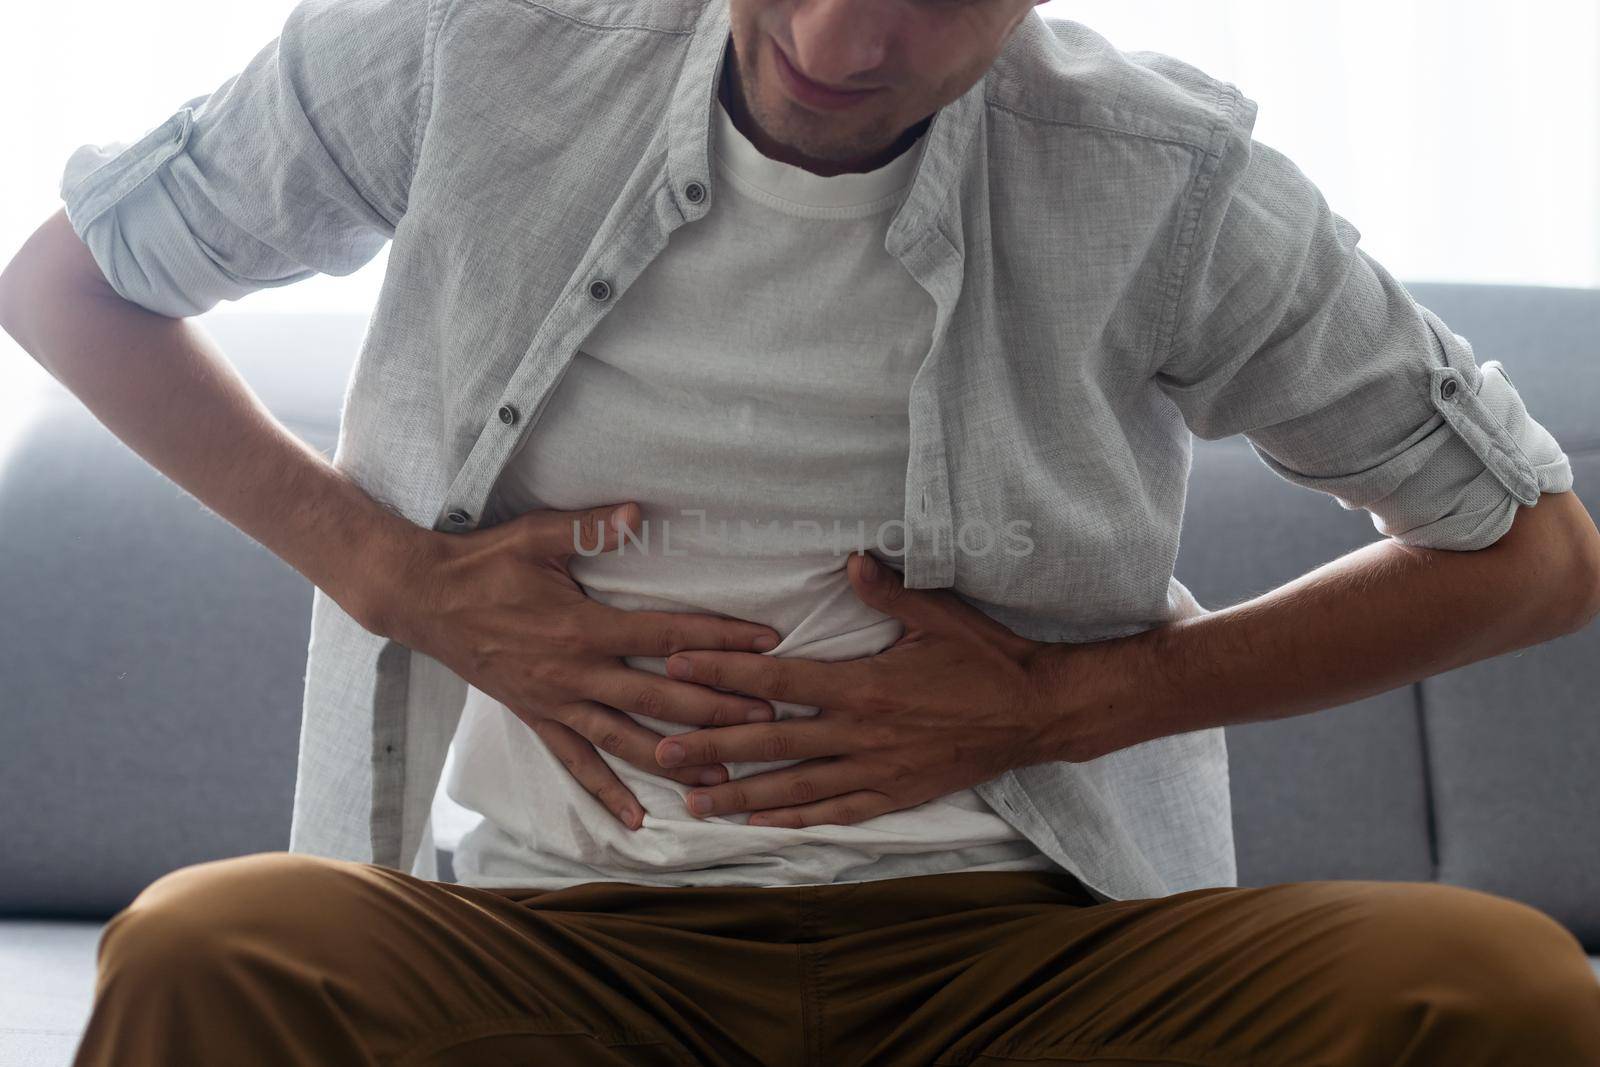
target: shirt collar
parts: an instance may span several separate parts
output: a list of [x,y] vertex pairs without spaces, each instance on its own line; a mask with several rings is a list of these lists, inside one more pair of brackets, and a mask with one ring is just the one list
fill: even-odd
[[[727,49],[731,47],[727,0],[705,0],[686,58],[673,89],[667,115],[667,176],[678,204],[685,216],[696,215],[719,194],[712,150],[718,83]],[[939,227],[939,221],[953,214],[963,176],[972,165],[971,144],[982,114],[985,86],[989,76],[988,71],[965,94],[938,110],[922,139],[926,142],[919,156],[910,188],[887,228],[886,249],[897,253]],[[710,194],[698,203],[689,200],[685,188],[697,181]]]

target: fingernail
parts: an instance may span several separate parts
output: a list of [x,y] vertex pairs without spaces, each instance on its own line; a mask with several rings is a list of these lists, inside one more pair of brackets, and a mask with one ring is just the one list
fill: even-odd
[[748,709],[746,715],[746,722],[753,723],[766,721],[768,714],[767,708],[758,706]]
[[698,794],[690,796],[690,804],[691,810],[699,814],[708,813],[712,806],[711,798],[707,796]]
[[704,785],[713,785],[720,784],[722,779],[719,773],[713,770],[706,770],[701,773],[699,777],[699,782]]
[[658,754],[658,762],[663,766],[669,767],[678,765],[683,761],[685,754],[681,746],[675,743],[669,743],[664,745]]
[[755,638],[752,643],[754,648],[759,651],[767,651],[775,648],[778,643],[778,639],[774,636],[770,635],[762,635]]
[[692,666],[688,660],[676,657],[667,659],[667,673],[672,677],[682,679],[690,677],[692,673]]
[[861,573],[864,578],[871,579],[877,577],[877,564],[873,557],[869,554],[863,553],[861,556]]

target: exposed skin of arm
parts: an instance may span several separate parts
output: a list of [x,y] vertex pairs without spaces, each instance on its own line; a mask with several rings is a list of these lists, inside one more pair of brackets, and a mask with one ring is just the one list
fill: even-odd
[[[1123,638],[1083,644],[1025,641],[943,590],[907,590],[887,567],[875,581],[862,577],[859,557],[848,565],[852,583],[862,600],[906,621],[907,637],[877,656],[831,663],[730,653],[683,652],[668,659],[669,671],[691,663],[693,680],[746,694],[819,706],[817,717],[678,734],[657,746],[664,766],[677,749],[686,761],[798,759],[801,763],[689,793],[690,811],[702,816],[763,809],[751,822],[787,826],[860,821],[988,780],[1011,768],[1058,760],[1081,763],[1160,736],[1329,709],[1474,662],[1577,632],[1600,612],[1600,532],[1571,491],[1542,495],[1536,507],[1519,506],[1510,529],[1497,543],[1479,551],[1420,550],[1386,540],[1365,546],[1251,601]],[[713,799],[703,812],[691,806],[700,793]]]
[[[1479,661],[1582,630],[1600,609],[1600,533],[1575,493],[1541,494],[1535,507],[1519,506],[1508,533],[1488,548],[1466,552],[1412,548],[1387,539],[1367,545],[1251,601],[1113,641],[1102,650],[1092,709],[1069,700],[1054,742],[1065,753],[1077,748],[1067,723],[1082,716],[1121,724],[1108,740],[1115,748],[1190,730],[1292,716],[1342,705]],[[1061,692],[1073,689],[1068,675],[1061,674]]]

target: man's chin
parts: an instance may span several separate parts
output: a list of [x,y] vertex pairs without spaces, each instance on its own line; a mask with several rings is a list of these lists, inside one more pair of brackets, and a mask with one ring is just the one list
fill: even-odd
[[809,111],[800,105],[790,103],[776,122],[762,123],[762,127],[783,144],[813,162],[832,165],[837,165],[859,159],[867,153],[812,134],[820,130],[831,130],[825,116]]

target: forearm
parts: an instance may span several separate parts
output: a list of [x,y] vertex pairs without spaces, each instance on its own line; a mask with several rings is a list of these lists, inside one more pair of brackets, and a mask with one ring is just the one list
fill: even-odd
[[1345,704],[1492,656],[1536,644],[1571,632],[1585,603],[1579,583],[1595,580],[1582,567],[1586,543],[1569,534],[1557,535],[1559,514],[1582,506],[1569,494],[1546,494],[1536,508],[1520,507],[1512,529],[1499,542],[1479,551],[1417,550],[1386,540],[1362,547],[1254,600],[1115,640],[1048,650],[1060,654],[1051,689],[1061,698],[1047,747],[1055,758],[1090,758],[1151,739],[1205,728],[1298,715]]
[[122,299],[97,273],[85,275],[86,248],[80,253],[65,244],[65,217],[60,215],[34,235],[43,250],[20,253],[8,276],[4,328],[121,441],[212,511],[279,556],[360,620],[367,615],[371,588],[415,526],[379,504],[313,448],[299,440],[271,415],[205,332],[193,321],[156,315]]

